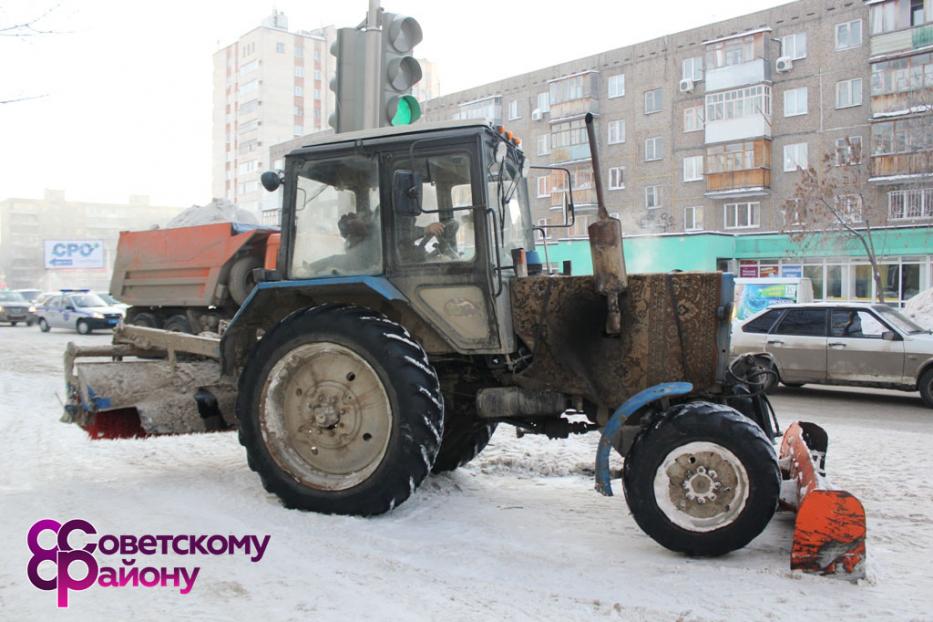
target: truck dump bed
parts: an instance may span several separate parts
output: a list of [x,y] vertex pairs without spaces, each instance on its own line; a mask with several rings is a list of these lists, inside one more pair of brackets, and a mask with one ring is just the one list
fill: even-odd
[[248,227],[231,223],[218,223],[196,226],[120,233],[110,292],[118,299],[132,306],[154,306],[205,307],[222,305],[227,297],[226,278],[233,260],[248,250],[264,244],[274,229]]

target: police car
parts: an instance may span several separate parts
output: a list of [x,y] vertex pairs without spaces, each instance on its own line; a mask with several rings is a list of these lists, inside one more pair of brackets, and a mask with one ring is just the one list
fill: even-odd
[[46,333],[52,328],[62,328],[73,329],[82,334],[88,334],[97,329],[112,329],[122,320],[123,314],[121,309],[109,305],[96,294],[87,289],[63,289],[57,294],[50,297],[37,309],[38,323],[41,330]]

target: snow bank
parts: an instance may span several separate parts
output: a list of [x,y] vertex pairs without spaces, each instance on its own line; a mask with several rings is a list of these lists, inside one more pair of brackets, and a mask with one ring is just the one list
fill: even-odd
[[928,329],[933,329],[933,287],[916,295],[907,301],[904,310],[905,314],[912,319],[922,327]]
[[225,199],[214,199],[208,204],[202,206],[194,205],[186,209],[167,223],[166,228],[175,228],[202,225],[223,222],[230,222],[244,224],[259,224],[255,215],[249,211],[238,207]]

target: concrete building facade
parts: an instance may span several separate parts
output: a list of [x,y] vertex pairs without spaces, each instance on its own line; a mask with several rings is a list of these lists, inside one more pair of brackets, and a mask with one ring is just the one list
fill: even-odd
[[212,161],[212,193],[215,198],[225,198],[243,208],[259,213],[268,199],[261,190],[258,177],[271,166],[268,157],[270,145],[328,128],[328,117],[333,108],[333,92],[327,87],[335,69],[335,58],[328,52],[337,32],[332,26],[310,31],[289,32],[287,18],[282,12],[276,11],[261,24],[214,54]]
[[[172,218],[181,212],[183,208],[151,205],[147,196],[131,196],[126,204],[117,204],[67,200],[63,191],[47,189],[42,199],[10,198],[0,201],[0,281],[8,288],[37,288],[45,290],[54,290],[65,287],[85,287],[105,291],[109,290],[110,279],[120,231],[146,229],[155,226],[163,226]],[[93,245],[102,244],[101,266],[76,268],[47,266],[46,243],[52,241]]]
[[[875,294],[863,251],[838,232],[839,223],[820,222],[797,209],[796,187],[807,167],[858,180],[837,198],[849,223],[860,229],[869,224],[884,264],[882,269],[886,298],[900,302],[933,284],[933,90],[933,0],[800,0],[778,7],[583,58],[431,100],[426,107],[427,120],[485,118],[520,135],[533,162],[569,168],[573,177],[577,224],[569,229],[550,229],[548,242],[551,263],[570,257],[585,269],[589,264],[585,229],[596,213],[591,162],[583,119],[588,111],[598,117],[600,155],[608,210],[622,220],[630,264],[643,269],[730,268],[746,276],[811,276],[819,299],[867,300]],[[532,171],[529,186],[536,223],[555,225],[564,221],[561,203],[567,184],[563,172]],[[802,231],[831,229],[822,235],[802,236]]]

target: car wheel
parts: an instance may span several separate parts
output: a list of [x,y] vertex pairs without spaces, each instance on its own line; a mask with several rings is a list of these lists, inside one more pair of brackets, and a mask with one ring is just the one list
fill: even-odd
[[804,384],[806,383],[800,383],[786,382],[782,381],[781,384],[789,388],[800,388],[806,385]]
[[12,327],[13,327],[17,326],[18,322],[14,321],[10,323]]
[[86,335],[91,333],[91,328],[89,324],[84,320],[78,320],[76,327],[77,332],[82,335]]
[[50,331],[50,327],[46,320],[44,318],[40,318],[38,322],[41,331],[46,333]]
[[920,377],[918,383],[918,387],[923,403],[928,407],[933,408],[933,366],[924,372]]

